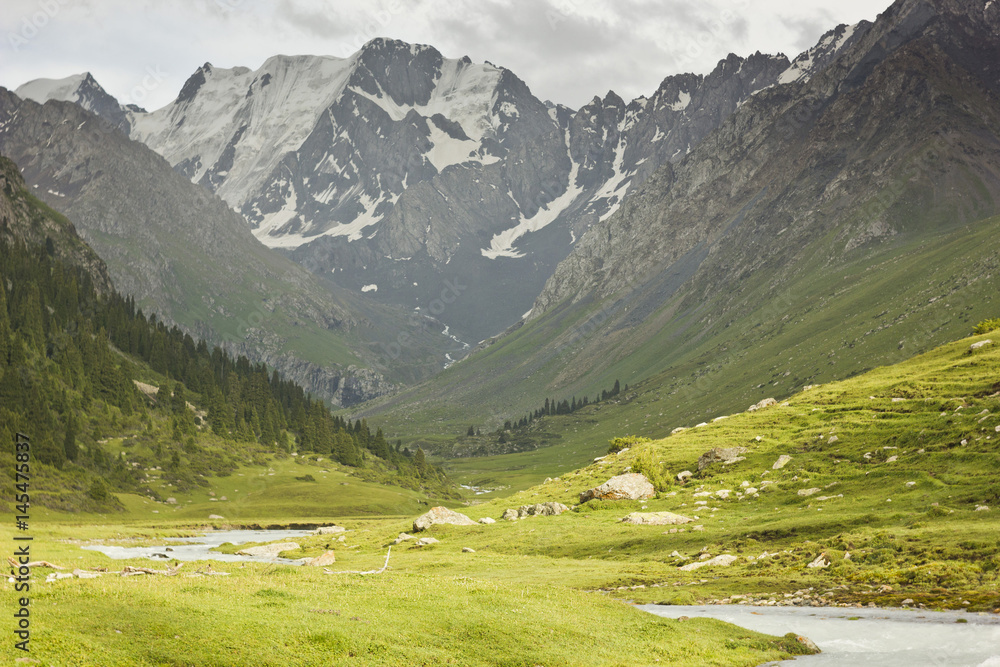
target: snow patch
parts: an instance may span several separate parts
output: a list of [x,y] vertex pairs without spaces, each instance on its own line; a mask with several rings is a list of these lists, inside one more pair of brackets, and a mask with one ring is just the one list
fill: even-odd
[[[539,231],[554,221],[576,200],[584,189],[576,184],[579,164],[572,160],[566,191],[561,195],[539,209],[529,220],[522,215],[517,225],[501,232],[493,237],[489,249],[481,249],[481,255],[490,259],[495,259],[499,257],[518,258],[524,257],[523,253],[518,252],[513,246],[516,241],[527,233]],[[569,142],[567,138],[567,147]]]
[[691,97],[690,93],[681,90],[678,95],[678,101],[671,105],[670,104],[670,109],[674,111],[682,111],[688,107],[691,101]]

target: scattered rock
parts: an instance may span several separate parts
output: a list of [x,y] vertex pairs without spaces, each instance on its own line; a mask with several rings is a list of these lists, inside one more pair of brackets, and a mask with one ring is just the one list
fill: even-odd
[[989,339],[977,342],[970,345],[970,353],[980,349],[984,347],[992,345],[993,341]]
[[905,486],[909,488],[914,488],[912,487],[916,486],[916,482],[914,481],[909,481],[905,483]]
[[777,405],[777,401],[773,398],[766,398],[761,401],[749,407],[747,411],[750,412],[756,411],[770,406]]
[[833,444],[839,441],[839,440],[838,436],[834,435],[832,435],[828,440],[828,444]]
[[475,553],[475,550],[471,548],[467,547],[463,547],[462,549],[462,553]]
[[441,506],[430,508],[428,512],[414,520],[413,525],[413,532],[419,532],[425,530],[436,524],[465,525],[477,525],[477,523],[465,515]]
[[976,506],[975,511],[989,511],[989,507],[985,505],[980,505]]
[[804,636],[800,635],[795,637],[795,640],[802,645],[812,652],[817,653],[821,652],[820,648],[811,640]]
[[914,600],[910,598],[908,598],[903,600],[900,604],[904,606],[906,605],[910,605],[914,604]]
[[886,459],[886,463],[892,463],[897,461],[898,460],[898,456],[894,455]]
[[674,428],[671,432],[671,435],[673,435],[681,432],[688,429],[685,428],[687,427],[676,427],[678,428]]
[[754,487],[750,486],[752,487],[747,487],[744,492],[744,494],[748,496],[752,495],[756,495],[758,493],[758,489]]
[[177,504],[177,500],[173,497],[168,497],[165,502],[168,504]]
[[839,494],[835,496],[820,496],[814,499],[817,501],[824,501],[839,498],[844,498],[843,494]]
[[644,475],[639,473],[629,473],[613,477],[598,487],[580,493],[580,502],[583,503],[593,499],[621,500],[626,499],[635,500],[652,498],[655,494],[655,488]]
[[320,527],[315,530],[315,534],[319,535],[336,534],[346,532],[346,528],[334,525],[332,526],[326,526]]
[[702,455],[698,461],[698,467],[699,471],[716,462],[720,462],[724,465],[729,465],[746,459],[738,455],[748,452],[744,447],[733,447],[731,448],[714,448]]
[[413,535],[411,535],[404,533],[400,533],[396,539],[392,543],[393,545],[397,545],[405,541],[415,539]]
[[797,494],[802,497],[807,497],[812,495],[820,491],[820,488],[810,488],[808,489],[802,489],[798,490]]
[[635,512],[631,513],[622,519],[622,522],[638,525],[653,525],[657,526],[668,525],[677,525],[689,523],[693,521],[691,518],[670,512],[662,511],[664,512]]
[[807,565],[808,568],[817,568],[817,569],[829,567],[831,563],[831,561],[825,553],[821,553],[816,559]]
[[336,562],[335,554],[332,550],[328,550],[321,555],[311,559],[304,563],[305,565],[318,567],[331,565]]
[[223,520],[224,518],[223,516],[215,514],[210,514],[208,517],[209,520]]
[[555,516],[560,514],[569,510],[567,506],[557,502],[548,502],[531,505],[525,505],[521,506],[516,510],[512,508],[504,511],[502,518],[510,520],[529,517],[527,516]]
[[679,482],[684,483],[685,481],[693,476],[693,472],[686,470],[677,474],[676,478]]
[[300,548],[300,544],[293,542],[283,542],[251,547],[235,552],[239,555],[245,555],[257,557],[276,557],[281,553],[285,551],[296,550]]
[[708,566],[730,566],[738,560],[737,556],[727,554],[723,554],[710,559],[691,563],[680,567],[680,571],[691,571]]
[[715,492],[716,497],[723,500],[728,499],[733,490],[727,489],[721,489]]
[[425,537],[416,540],[414,544],[418,547],[422,547],[430,545],[439,543],[440,541],[435,538],[431,537]]
[[496,522],[493,518],[489,517],[481,517],[478,522],[485,525],[492,524],[496,523]]

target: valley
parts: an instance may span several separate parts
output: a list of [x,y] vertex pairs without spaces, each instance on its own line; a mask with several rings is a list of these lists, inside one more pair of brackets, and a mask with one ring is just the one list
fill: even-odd
[[[1000,613],[1000,69],[1000,3],[977,0],[896,0],[875,18],[829,28],[798,55],[729,54],[704,74],[665,72],[654,92],[627,100],[611,89],[575,109],[543,99],[513,69],[396,38],[371,36],[348,56],[270,55],[258,66],[201,64],[166,105],[152,111],[110,94],[91,72],[0,88],[0,439],[0,463],[14,492],[0,499],[0,534],[16,556],[0,595],[4,609],[30,609],[31,651],[6,641],[2,660],[54,665],[421,664],[506,665],[758,665],[818,651],[797,629],[773,636],[684,612],[688,607],[827,608],[848,620],[883,610],[994,623]],[[245,560],[180,560],[171,539],[217,535],[214,551]],[[221,537],[241,529],[302,531],[237,545]],[[156,547],[154,556],[111,557],[91,547]],[[662,618],[645,605],[685,607]]]

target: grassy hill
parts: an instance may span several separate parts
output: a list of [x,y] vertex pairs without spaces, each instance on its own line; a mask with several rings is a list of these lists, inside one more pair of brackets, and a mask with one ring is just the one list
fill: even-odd
[[[753,665],[803,650],[794,640],[766,637],[707,620],[665,621],[615,602],[802,604],[853,607],[871,604],[1000,612],[1000,483],[1000,331],[956,341],[896,365],[883,367],[848,380],[809,388],[776,405],[733,415],[619,452],[511,496],[467,507],[468,516],[499,519],[492,525],[432,527],[437,544],[417,548],[410,540],[392,547],[388,570],[379,575],[327,574],[318,569],[253,564],[225,566],[230,577],[103,577],[38,585],[37,658],[50,661],[84,655],[73,664],[236,664],[253,658],[259,664],[309,664],[317,659],[374,664],[456,661],[461,664],[600,664]],[[247,494],[241,517],[223,524],[288,523],[292,515],[346,526],[344,543],[321,535],[300,539],[296,558],[334,550],[337,562],[330,571],[378,569],[398,532],[411,532],[411,517],[349,518],[351,503],[332,504],[320,493],[305,493],[293,475],[303,467],[287,462],[267,468],[243,468],[213,490]],[[135,521],[49,514],[36,524],[36,557],[80,567],[148,565],[148,561],[112,561],[78,546],[95,540],[153,544],[167,535],[190,534],[206,524],[200,513],[224,506],[201,491],[160,506],[157,516],[123,495]],[[627,470],[643,470],[660,485],[656,497],[640,501],[590,501],[558,516],[499,521],[504,508],[550,501],[576,504],[579,493]],[[631,525],[620,520],[633,511],[671,511],[693,519],[679,526]],[[698,457],[714,447],[745,447],[738,462],[698,468]],[[735,556],[735,563],[684,570],[680,567],[722,555]],[[343,478],[320,465],[308,469],[334,486]],[[297,494],[303,504],[272,505],[270,498]],[[773,469],[781,455],[792,457],[782,468]],[[676,475],[686,470],[694,474],[683,484]],[[405,512],[407,499],[399,498],[394,507]],[[359,484],[357,498],[372,491]]]

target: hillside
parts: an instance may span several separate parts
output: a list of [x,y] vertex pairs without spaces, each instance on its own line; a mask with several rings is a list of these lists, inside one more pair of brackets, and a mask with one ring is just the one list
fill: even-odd
[[[329,512],[326,519],[347,527],[343,542],[319,535],[299,538],[299,548],[284,555],[307,558],[333,549],[337,562],[330,571],[252,563],[226,568],[229,577],[151,577],[141,582],[118,576],[53,584],[45,595],[57,602],[38,624],[47,641],[39,652],[51,661],[81,650],[96,664],[125,659],[150,665],[168,655],[199,664],[230,664],[258,656],[261,664],[308,664],[317,658],[383,662],[441,661],[457,657],[467,664],[493,664],[515,653],[533,664],[621,664],[626,653],[630,664],[751,665],[805,651],[792,634],[779,641],[706,619],[666,621],[615,602],[709,603],[854,608],[871,605],[996,612],[1000,609],[997,546],[999,488],[994,473],[1000,463],[1000,347],[994,330],[846,381],[809,388],[784,402],[684,430],[664,439],[641,443],[516,495],[463,509],[472,519],[495,518],[493,525],[434,526],[417,537],[431,536],[439,542],[419,547],[398,533],[412,531],[412,518],[360,519]],[[40,527],[51,560],[89,568],[149,564],[142,560],[118,562],[78,547],[95,543],[161,544],[165,535],[190,534],[191,520],[80,528],[52,515]],[[591,500],[559,515],[502,520],[505,509],[553,501],[577,505],[580,493],[620,473],[641,470],[657,482],[659,493],[647,500]],[[219,659],[206,653],[206,639],[248,623],[244,609],[253,608],[252,628]],[[691,521],[673,525],[632,525],[621,520],[633,512],[673,512]],[[742,447],[737,461],[698,467],[699,458],[714,447]],[[273,636],[295,618],[295,641],[273,647]],[[130,599],[130,620],[122,621],[119,594]],[[388,555],[388,568],[373,577],[349,573],[383,566]],[[243,522],[272,516],[260,505]],[[97,586],[111,595],[88,596]],[[86,614],[86,625],[69,622]]]
[[[70,222],[32,197],[12,161],[0,156],[0,230],[0,403],[0,434],[12,443],[15,433],[29,434],[32,444],[33,505],[56,510],[123,513],[127,509],[114,493],[130,494],[143,504],[159,505],[196,492],[204,493],[243,467],[296,462],[299,481],[311,482],[310,495],[336,506],[353,503],[359,513],[397,511],[401,507],[416,507],[424,491],[443,496],[455,495],[448,480],[418,453],[390,444],[380,430],[332,416],[324,403],[261,364],[228,354],[142,313],[131,300],[110,289],[104,266],[76,234]],[[360,483],[361,497],[321,475],[319,481],[303,471],[323,463],[316,473],[354,474]],[[14,452],[10,447],[2,455],[13,477]],[[289,497],[276,478],[274,491]],[[391,485],[380,493],[375,483]],[[244,496],[233,492],[233,500],[243,502]]]

